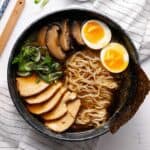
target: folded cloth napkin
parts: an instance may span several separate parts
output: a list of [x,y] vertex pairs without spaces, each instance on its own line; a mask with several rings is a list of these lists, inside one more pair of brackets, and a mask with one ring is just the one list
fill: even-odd
[[[84,150],[99,149],[99,147],[96,148],[96,144],[99,139],[94,139],[89,141],[72,143],[70,142],[63,142],[51,139],[51,140],[44,138],[27,124],[18,113],[11,100],[9,94],[8,90],[7,83],[0,84],[0,149],[17,150],[60,150],[58,149],[65,150],[78,150],[82,149]],[[95,0],[93,4],[86,3],[82,4],[82,8],[83,7],[97,11],[111,18],[117,22],[125,29],[132,39],[135,45],[138,50],[140,57],[140,62],[143,63],[145,62],[150,64],[150,6],[150,2],[147,0],[139,0],[141,1],[133,0]]]

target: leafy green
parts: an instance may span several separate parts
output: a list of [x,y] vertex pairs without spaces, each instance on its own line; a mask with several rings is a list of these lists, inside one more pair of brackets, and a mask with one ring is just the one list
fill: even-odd
[[60,63],[56,62],[49,54],[48,50],[44,48],[37,46],[32,46],[28,44],[25,44],[21,49],[19,54],[13,59],[12,64],[16,64],[18,69],[17,70],[17,74],[20,76],[26,76],[31,75],[32,72],[36,73],[39,77],[40,78],[49,83],[60,78],[63,74],[61,70],[61,66]]

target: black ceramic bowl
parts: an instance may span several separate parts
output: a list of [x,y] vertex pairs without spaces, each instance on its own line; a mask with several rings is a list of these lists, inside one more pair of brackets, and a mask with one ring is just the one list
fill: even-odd
[[129,53],[130,59],[131,60],[135,62],[137,62],[137,54],[135,48],[133,44],[128,36],[119,25],[107,17],[95,12],[87,10],[79,9],[66,9],[68,10],[64,10],[51,13],[44,17],[31,24],[21,35],[16,42],[13,48],[9,59],[8,68],[8,85],[11,97],[17,109],[22,117],[34,128],[45,136],[49,138],[54,138],[62,140],[75,141],[85,140],[93,138],[104,134],[109,131],[109,123],[110,121],[122,107],[125,103],[128,98],[132,95],[129,91],[133,90],[134,87],[131,86],[135,84],[133,82],[137,82],[136,81],[134,77],[134,81],[132,79],[132,77],[134,73],[134,65],[133,67],[131,62],[130,64],[129,71],[129,75],[130,83],[126,85],[126,82],[123,88],[125,89],[125,90],[121,92],[127,91],[128,94],[125,94],[123,103],[120,103],[119,107],[114,112],[112,116],[108,122],[102,127],[97,129],[93,129],[81,132],[65,132],[60,134],[56,133],[53,132],[49,130],[35,117],[31,114],[29,113],[24,104],[22,99],[17,91],[15,81],[16,75],[15,68],[12,64],[12,61],[14,57],[18,52],[24,40],[35,30],[48,23],[64,18],[85,20],[90,19],[97,19],[102,21],[106,23],[110,28],[112,32],[113,36],[113,40],[122,43],[127,49]]

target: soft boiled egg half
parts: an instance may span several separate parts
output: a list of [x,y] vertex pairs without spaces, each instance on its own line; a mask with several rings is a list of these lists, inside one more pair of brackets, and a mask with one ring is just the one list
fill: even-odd
[[111,38],[111,32],[108,26],[104,23],[100,21],[96,20],[90,20],[86,22],[85,22],[82,27],[81,31],[81,35],[83,40],[88,47],[92,49],[98,50],[104,47],[110,42]]
[[129,63],[129,56],[127,51],[125,47],[122,45],[118,43],[111,43],[105,47],[100,53],[100,58],[103,65],[107,70],[113,73],[119,73],[124,71],[127,67]]

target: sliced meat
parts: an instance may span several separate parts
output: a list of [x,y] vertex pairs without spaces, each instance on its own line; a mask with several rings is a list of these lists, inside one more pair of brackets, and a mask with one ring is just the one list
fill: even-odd
[[59,33],[58,33],[60,29],[58,25],[52,25],[48,30],[46,37],[46,43],[50,53],[56,58],[61,60],[65,58],[65,54],[60,46],[59,41]]
[[42,80],[40,80],[37,84],[38,77],[35,75],[31,75],[33,76],[23,77],[17,77],[16,80],[17,88],[21,96],[25,97],[32,96],[39,93],[44,90],[50,85]]
[[78,99],[74,101],[70,101],[67,106],[68,112],[73,116],[71,117],[76,118],[76,116],[78,112],[81,105],[81,101]]
[[79,110],[81,103],[80,105],[80,100],[76,100],[74,101],[73,101],[67,105],[68,112],[64,116],[57,120],[49,121],[45,122],[45,125],[50,129],[56,132],[60,133],[66,131],[74,122],[77,114]]
[[67,96],[69,97],[63,100],[66,104],[68,102],[76,99],[77,95],[75,92],[70,92],[69,96]]
[[39,45],[42,46],[46,46],[46,34],[48,30],[48,28],[49,27],[45,26],[41,28],[38,34],[38,37],[37,37]]
[[72,25],[71,30],[72,36],[79,45],[84,45],[84,41],[82,40],[81,33],[81,25],[78,21],[74,21]]
[[46,127],[47,127],[53,131],[60,133],[65,131],[66,130],[74,123],[75,119],[72,117],[70,113],[67,113],[67,114],[63,116],[63,117],[58,120],[50,121],[51,122],[46,122],[44,123]]
[[49,86],[46,90],[42,92],[37,95],[27,98],[24,100],[29,104],[36,104],[44,102],[51,98],[58,90],[61,86],[62,88],[62,83],[61,82],[57,82],[57,83],[52,84],[52,86]]
[[32,113],[38,115],[45,113],[52,110],[57,104],[61,99],[66,90],[67,90],[66,87],[62,87],[54,96],[44,103],[37,104],[33,105],[27,105],[28,110]]
[[61,117],[66,113],[67,113],[67,107],[66,103],[71,100],[74,100],[76,97],[76,93],[72,93],[68,91],[68,92],[65,93],[60,103],[51,111],[47,113],[42,115],[41,117],[45,120],[52,120],[57,119]]
[[61,28],[60,41],[60,45],[64,51],[68,51],[70,48],[70,36],[69,25],[68,20],[64,20],[62,23]]

